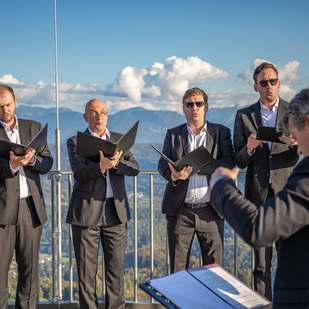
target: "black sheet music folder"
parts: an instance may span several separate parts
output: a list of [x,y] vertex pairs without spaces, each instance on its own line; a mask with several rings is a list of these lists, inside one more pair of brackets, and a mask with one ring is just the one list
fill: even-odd
[[190,166],[194,167],[193,168],[191,174],[188,176],[190,177],[200,170],[202,167],[207,165],[213,162],[215,160],[212,156],[204,146],[200,146],[175,162],[174,162],[168,158],[168,157],[155,147],[156,146],[151,145],[161,156],[165,161],[169,162],[174,166],[177,171],[179,171],[185,167]]
[[77,142],[76,155],[91,160],[98,163],[100,159],[99,150],[103,150],[104,156],[109,157],[113,156],[117,150],[123,151],[123,154],[129,150],[134,144],[137,132],[139,120],[116,142],[105,140],[99,138],[83,132],[77,132]]
[[278,138],[282,135],[282,132],[278,132],[277,133],[276,128],[272,127],[262,126],[258,126],[258,130],[256,135],[258,140],[274,142],[280,143],[284,143]]
[[22,156],[26,154],[27,150],[31,148],[35,150],[36,151],[46,143],[47,139],[47,134],[48,124],[46,124],[31,141],[28,145],[17,144],[7,140],[1,139],[0,140],[0,157],[2,158],[9,159],[10,157],[10,151],[14,151],[15,155]]

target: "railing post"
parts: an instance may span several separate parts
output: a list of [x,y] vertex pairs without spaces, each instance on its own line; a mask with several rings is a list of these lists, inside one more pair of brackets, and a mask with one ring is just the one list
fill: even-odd
[[[150,176],[150,184],[149,182],[150,190],[150,278],[153,279],[154,267],[154,237],[153,239],[154,231],[154,214],[153,195],[153,174],[150,173],[149,178]],[[154,301],[152,297],[151,300],[152,303]]]
[[238,268],[237,261],[237,244],[238,240],[237,238],[237,234],[234,230],[234,275],[237,279],[238,273],[237,266]]
[[138,221],[137,216],[137,179],[136,175],[133,179],[134,201],[134,246],[134,302],[136,302],[138,301],[137,296],[137,287],[138,289],[137,281],[138,273],[137,275],[138,265],[138,259],[137,240],[137,225]]
[[[70,224],[69,227],[69,299],[71,303],[73,300],[73,266],[72,247],[72,228]],[[68,201],[70,201],[70,199],[72,192],[72,174],[68,174]]]
[[54,196],[55,194],[54,190],[55,176],[54,174],[50,174],[48,177],[51,181],[51,209],[52,229],[52,233],[48,234],[51,239],[52,243],[52,297],[48,300],[51,302],[55,302],[57,301],[56,292],[56,268],[55,263],[56,265],[56,261],[55,254],[56,256],[55,247],[55,240],[57,236],[57,232],[55,228],[55,213],[54,209],[55,205],[55,200]]

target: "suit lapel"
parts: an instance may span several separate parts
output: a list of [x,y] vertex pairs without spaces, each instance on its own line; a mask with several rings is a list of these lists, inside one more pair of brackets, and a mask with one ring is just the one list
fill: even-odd
[[212,124],[212,123],[207,122],[206,140],[206,149],[208,150],[210,154],[213,154],[213,147],[216,141],[216,136],[214,128]]
[[262,118],[260,106],[260,102],[258,101],[255,105],[254,103],[251,113],[251,117],[253,121],[253,123],[257,131],[259,125],[262,125]]
[[31,140],[30,137],[29,128],[25,127],[22,120],[18,120],[18,128],[20,139],[21,144],[23,145],[27,145],[29,144]]
[[10,141],[9,140],[9,139],[7,135],[3,126],[2,125],[1,123],[0,125],[0,138],[6,140]]
[[183,156],[187,154],[188,154],[189,150],[188,143],[188,135],[187,124],[185,124],[182,129],[180,133],[182,143],[183,147]]

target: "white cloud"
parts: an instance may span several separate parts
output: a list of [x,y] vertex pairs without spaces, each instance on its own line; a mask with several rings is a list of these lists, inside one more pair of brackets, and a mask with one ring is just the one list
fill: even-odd
[[147,73],[146,69],[137,70],[133,67],[128,66],[122,70],[118,76],[115,82],[112,84],[111,91],[115,93],[122,93],[126,94],[129,98],[135,102],[141,102],[142,90],[145,86],[144,77]]
[[190,84],[207,83],[216,79],[228,77],[228,72],[221,70],[197,57],[188,57],[187,59],[177,58],[176,55],[168,58],[162,63],[155,62],[150,68],[137,70],[136,68],[129,66],[122,70],[113,84],[108,89],[113,93],[122,93],[134,101],[139,103],[144,98],[150,97],[155,98],[159,98],[170,101],[171,100],[179,100],[183,94],[190,86]]
[[[148,68],[137,69],[130,66],[124,68],[110,85],[102,85],[96,84],[88,85],[61,83],[58,90],[59,106],[71,108],[75,110],[83,111],[84,105],[89,99],[96,98],[103,100],[111,113],[134,107],[141,107],[154,110],[166,110],[182,112],[181,98],[185,90],[196,85],[210,83],[217,79],[226,79],[230,74],[196,57],[190,57],[184,59],[173,56],[166,59],[163,63],[155,62]],[[12,75],[8,74],[0,78],[1,82],[9,83],[13,85],[19,103],[47,107],[55,107],[55,85],[40,81],[31,85],[25,85]],[[242,91],[229,89],[229,84],[225,80],[226,88],[218,91],[208,91],[210,107],[245,106],[258,100],[258,94],[252,89],[247,87]],[[295,95],[296,91],[292,89],[291,84],[299,79],[297,72],[300,64],[296,61],[277,66],[281,83],[279,94],[284,99],[289,100]],[[255,59],[250,69],[237,74],[238,80],[249,85],[253,84],[252,74],[255,67],[267,59]]]
[[19,80],[15,78],[10,74],[5,74],[0,78],[0,82],[5,84],[16,85],[23,85],[23,83],[18,81]]

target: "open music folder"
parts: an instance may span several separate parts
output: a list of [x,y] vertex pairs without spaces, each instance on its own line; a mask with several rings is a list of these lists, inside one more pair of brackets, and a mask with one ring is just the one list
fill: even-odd
[[199,268],[180,271],[176,273],[161,278],[153,279],[141,284],[140,287],[146,292],[167,308],[196,309],[231,309],[258,308],[271,309],[271,303],[242,282],[233,276],[217,264],[211,264]]
[[185,167],[189,166],[193,167],[192,171],[189,176],[190,177],[200,170],[202,167],[207,165],[214,161],[214,159],[212,156],[204,146],[200,146],[175,162],[174,162],[170,159],[153,145],[151,145],[161,156],[165,161],[169,162],[174,166],[177,171],[179,171]]
[[123,151],[123,155],[126,152],[134,145],[137,132],[138,126],[139,121],[137,121],[118,141],[114,142],[108,140],[104,140],[86,133],[81,132],[77,131],[77,142],[76,155],[91,160],[95,162],[99,162],[100,160],[99,150],[103,150],[104,156],[109,157],[113,156],[117,150]]
[[38,151],[40,147],[42,147],[47,141],[47,134],[48,124],[46,124],[37,134],[31,141],[28,145],[18,144],[12,142],[8,140],[0,139],[0,157],[2,158],[9,159],[10,157],[10,151],[13,151],[15,155],[22,156],[26,154],[27,150],[32,148],[36,151]]

